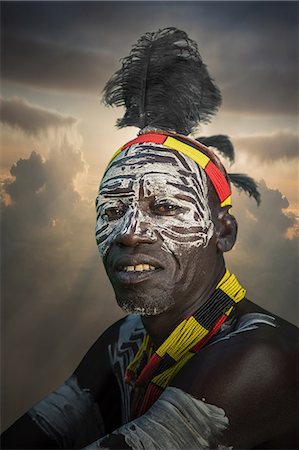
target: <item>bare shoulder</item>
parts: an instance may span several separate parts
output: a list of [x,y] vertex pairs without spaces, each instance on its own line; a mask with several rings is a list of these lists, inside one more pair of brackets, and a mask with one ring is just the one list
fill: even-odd
[[[297,354],[298,346],[295,345],[295,341],[291,340],[278,328],[263,326],[248,332],[236,334],[227,339],[223,339],[211,346],[208,346],[196,355],[190,361],[181,371],[175,380],[180,382],[185,378],[185,374],[188,374],[188,379],[189,389],[199,390],[204,389],[208,386],[212,386],[214,393],[217,382],[222,385],[230,379],[229,385],[236,385],[235,381],[238,380],[238,385],[249,386],[249,382],[256,382],[256,388],[262,385],[264,381],[271,382],[275,382],[280,380],[289,382],[296,379],[295,366],[298,362]],[[228,385],[225,391],[228,391]]]
[[[234,333],[230,338],[221,340],[213,345],[204,349],[191,359],[174,380],[172,384],[199,399],[222,408],[229,419],[230,426],[226,434],[227,442],[237,447],[252,448],[277,436],[291,435],[296,428],[296,395],[298,367],[298,330],[292,325],[276,319],[274,327],[263,324],[246,332]],[[270,448],[279,448],[274,446]]]

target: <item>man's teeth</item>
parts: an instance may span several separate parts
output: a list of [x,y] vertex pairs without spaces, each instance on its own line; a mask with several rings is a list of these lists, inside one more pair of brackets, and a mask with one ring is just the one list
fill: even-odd
[[136,271],[138,272],[147,271],[151,271],[155,270],[155,267],[148,264],[138,264],[140,265],[132,266],[125,266],[123,269],[123,271],[132,272]]

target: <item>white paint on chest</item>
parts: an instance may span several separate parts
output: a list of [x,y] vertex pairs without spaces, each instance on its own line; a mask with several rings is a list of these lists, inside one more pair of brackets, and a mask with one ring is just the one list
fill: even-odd
[[[120,236],[131,233],[146,236],[151,243],[160,239],[163,250],[173,253],[180,251],[185,251],[194,246],[207,246],[214,228],[208,203],[208,189],[206,175],[202,169],[198,167],[194,161],[182,154],[153,145],[138,145],[131,147],[117,156],[103,177],[96,202],[97,211],[96,236],[99,250],[101,255],[105,255],[114,241]],[[173,215],[161,215],[155,213],[155,208],[165,202],[178,212]],[[112,208],[116,210],[121,209],[121,215],[115,219],[111,220],[106,213]],[[146,202],[148,198],[153,199],[150,208]]]

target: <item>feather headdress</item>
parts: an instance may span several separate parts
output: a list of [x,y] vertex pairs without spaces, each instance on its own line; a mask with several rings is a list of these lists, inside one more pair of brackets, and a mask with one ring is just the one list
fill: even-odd
[[[208,122],[217,111],[221,103],[221,93],[209,74],[206,66],[202,60],[195,41],[191,40],[185,32],[172,27],[144,34],[133,47],[129,55],[122,60],[122,66],[111,78],[106,85],[103,92],[103,101],[108,106],[125,106],[125,115],[116,121],[118,127],[134,126],[140,128],[142,133],[154,130],[173,132],[186,136],[193,132],[200,123]],[[198,138],[198,141],[208,147],[215,147],[232,161],[234,160],[234,151],[233,146],[227,136],[220,135],[216,136]],[[234,185],[256,199],[259,204],[260,198],[256,183],[252,178],[242,174],[229,174],[229,178]]]
[[129,56],[123,59],[122,66],[108,82],[104,90],[104,101],[106,105],[125,106],[126,110],[124,117],[116,122],[118,127],[135,126],[141,129],[147,127],[176,132],[188,136],[200,122],[207,122],[211,116],[216,112],[221,103],[221,94],[211,78],[200,56],[196,43],[188,37],[186,33],[175,28],[167,28],[153,33],[145,33],[133,47]]

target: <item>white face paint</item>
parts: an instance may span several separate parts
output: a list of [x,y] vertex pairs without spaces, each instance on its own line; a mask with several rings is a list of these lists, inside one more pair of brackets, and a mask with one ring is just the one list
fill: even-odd
[[[112,164],[103,177],[96,202],[97,211],[96,238],[100,254],[104,256],[113,242],[119,237],[130,233],[141,234],[154,243],[160,235],[163,250],[171,253],[175,253],[188,250],[192,247],[207,246],[213,234],[214,228],[208,203],[208,190],[206,174],[193,160],[177,152],[149,144],[138,144],[122,152],[114,159]],[[152,198],[151,203],[146,207],[141,207],[142,200]]]

